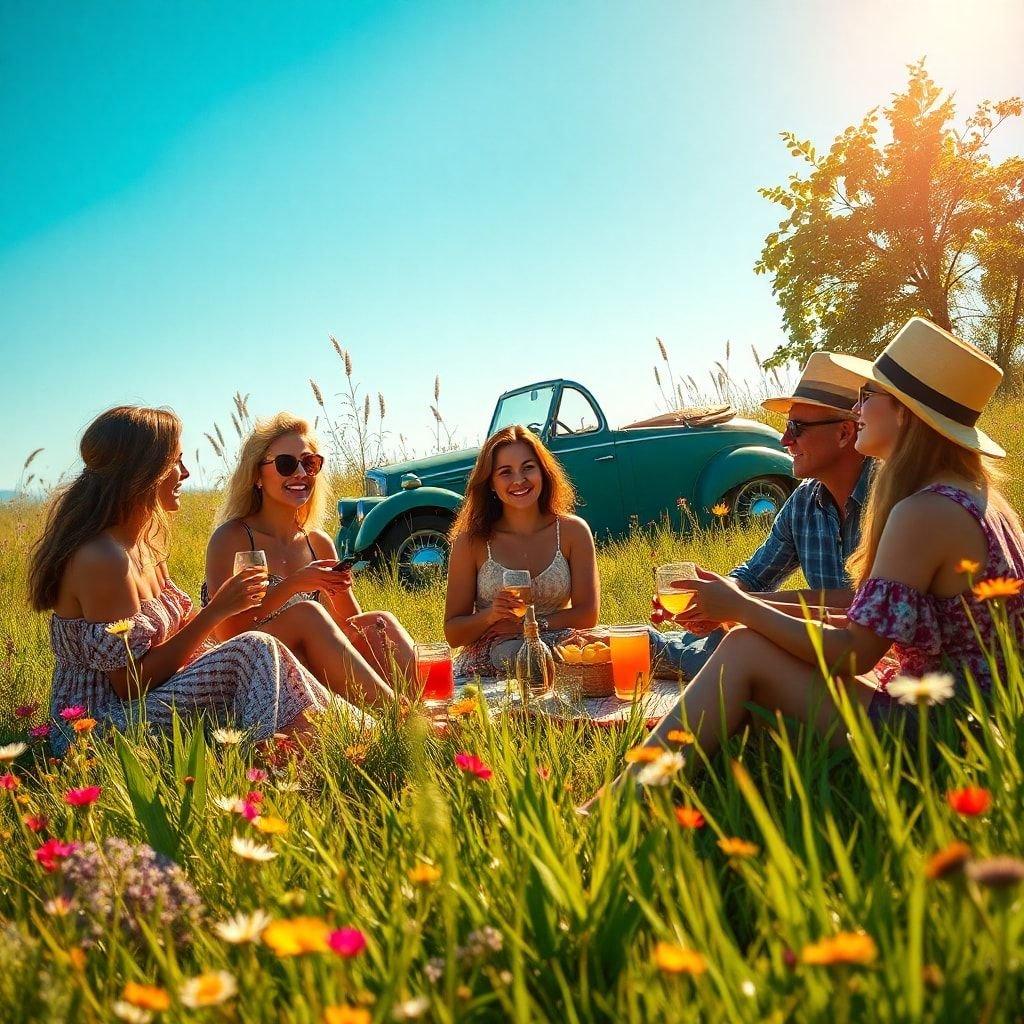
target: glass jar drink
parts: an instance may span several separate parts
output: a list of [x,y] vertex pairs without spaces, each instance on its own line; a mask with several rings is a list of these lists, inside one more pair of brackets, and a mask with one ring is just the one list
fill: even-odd
[[656,592],[660,605],[673,616],[684,613],[691,605],[694,595],[693,591],[680,589],[672,584],[679,582],[698,579],[695,562],[679,562],[660,566],[655,570],[656,584]]
[[609,626],[609,642],[615,695],[621,700],[630,702],[647,691],[650,680],[650,646],[647,626],[643,624]]
[[233,564],[233,573],[236,574],[248,568],[255,567],[259,567],[266,571],[268,564],[265,550],[243,550],[235,553]]
[[415,651],[417,678],[421,691],[420,697],[428,708],[443,706],[452,699],[454,692],[454,679],[451,648],[447,643],[434,643],[430,644],[416,644]]
[[509,591],[518,599],[519,604],[513,612],[520,617],[525,615],[527,607],[533,603],[532,580],[529,571],[506,569],[503,573],[503,588]]

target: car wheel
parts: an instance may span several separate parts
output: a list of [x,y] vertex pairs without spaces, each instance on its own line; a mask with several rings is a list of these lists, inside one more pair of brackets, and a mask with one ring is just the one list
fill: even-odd
[[793,490],[793,484],[784,478],[767,476],[755,478],[742,484],[729,493],[724,500],[729,507],[733,522],[740,525],[761,524],[769,526]]
[[400,581],[407,587],[423,586],[443,576],[447,571],[449,552],[448,532],[453,520],[449,517],[434,513],[414,513],[400,518],[390,526],[381,544],[383,558],[396,564]]

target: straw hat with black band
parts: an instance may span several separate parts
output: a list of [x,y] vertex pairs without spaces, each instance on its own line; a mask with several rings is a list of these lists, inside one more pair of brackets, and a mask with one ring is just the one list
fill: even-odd
[[855,357],[834,355],[834,361],[866,379],[874,381],[940,434],[964,448],[997,458],[1005,457],[1005,450],[975,425],[1003,378],[1002,369],[979,350],[922,317],[912,317],[899,331],[873,363]]
[[817,406],[849,415],[850,420],[857,418],[853,410],[859,398],[859,389],[864,380],[862,375],[836,363],[832,354],[825,352],[815,352],[810,356],[792,395],[765,400],[761,406],[769,411],[788,415],[793,404]]

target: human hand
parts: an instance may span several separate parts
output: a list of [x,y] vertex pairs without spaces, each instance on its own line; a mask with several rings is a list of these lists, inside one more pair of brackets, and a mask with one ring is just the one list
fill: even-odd
[[320,591],[332,596],[349,591],[353,583],[353,575],[351,570],[335,571],[333,567],[337,564],[337,559],[323,559],[313,561],[288,576],[287,585],[296,593],[315,591]]
[[698,567],[696,580],[678,580],[671,585],[676,589],[690,591],[694,596],[687,611],[674,617],[676,622],[688,629],[691,623],[702,624],[710,621],[720,624],[742,622],[742,609],[749,597],[735,581]]
[[517,595],[508,589],[502,589],[497,593],[489,610],[488,623],[490,627],[505,623],[512,622],[518,625],[525,613],[523,602]]
[[266,593],[268,585],[268,579],[265,567],[259,566],[249,566],[227,579],[216,592],[211,599],[208,606],[221,619],[231,617],[261,604]]
[[653,625],[659,625],[665,622],[671,622],[685,627],[686,631],[698,637],[704,637],[718,629],[725,627],[728,624],[709,619],[701,619],[689,618],[689,612],[679,616],[674,615],[663,606],[656,595],[652,600],[652,611],[650,615],[650,620]]

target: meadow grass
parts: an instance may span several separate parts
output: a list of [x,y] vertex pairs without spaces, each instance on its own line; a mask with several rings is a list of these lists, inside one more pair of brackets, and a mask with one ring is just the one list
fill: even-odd
[[[528,723],[476,709],[440,736],[417,713],[385,715],[371,734],[332,712],[318,720],[318,743],[304,759],[214,742],[186,722],[175,737],[146,737],[136,730],[117,744],[83,735],[58,765],[36,743],[11,766],[18,788],[0,790],[0,1015],[3,1021],[109,1021],[128,981],[160,986],[171,998],[159,1020],[327,1021],[654,1021],[1006,1021],[1018,1019],[1024,987],[1019,865],[986,863],[994,855],[1024,856],[1024,730],[1019,729],[1024,693],[1020,653],[1010,648],[1007,669],[987,706],[976,696],[972,716],[945,707],[929,709],[927,757],[899,732],[874,734],[858,711],[843,705],[844,750],[761,714],[758,727],[735,738],[696,777],[578,818],[573,807],[611,775],[644,732],[639,721],[619,730]],[[156,911],[134,924],[131,892],[124,892],[99,909],[81,894],[68,914],[52,901],[67,882],[38,864],[33,853],[47,837],[86,843],[113,836],[154,844],[181,863],[204,908],[180,944]],[[41,523],[38,506],[9,506],[0,511],[0,740],[16,740],[43,718],[51,663],[45,618],[25,611],[25,554]],[[757,546],[759,532],[720,529],[687,539],[663,529],[601,548],[602,618],[609,623],[646,618],[653,563],[687,556],[724,572]],[[368,944],[352,958],[328,950],[282,957],[265,943],[234,945],[217,936],[214,923],[259,908],[278,920],[311,919],[293,929],[315,950],[324,945],[317,921],[360,930]],[[441,637],[441,587],[408,594],[387,576],[363,575],[356,584],[362,606],[394,610],[419,640]],[[216,496],[189,494],[175,524],[170,570],[179,583],[196,595]],[[216,969],[231,972],[239,991],[218,1007],[190,1009],[180,995],[185,980]],[[288,830],[277,836],[214,804],[214,797],[260,791],[262,821],[280,818]],[[943,879],[928,859],[956,839],[971,848],[969,875],[954,866]],[[975,816],[955,812],[946,794],[969,784],[986,790],[991,804]],[[278,854],[264,864],[245,861],[230,849],[233,833],[252,837]],[[990,430],[1019,453],[1016,407],[994,409]],[[484,781],[455,767],[456,753],[475,753],[494,773]],[[101,786],[96,804],[68,807],[67,789]],[[693,807],[705,823],[695,828],[678,823],[675,806]],[[18,704],[44,702],[33,719],[16,718]],[[814,945],[843,932],[869,936],[823,947]],[[754,845],[727,853],[718,843],[732,837]],[[30,831],[25,816],[47,816],[43,832]],[[1021,508],[1017,480],[1007,490]]]

